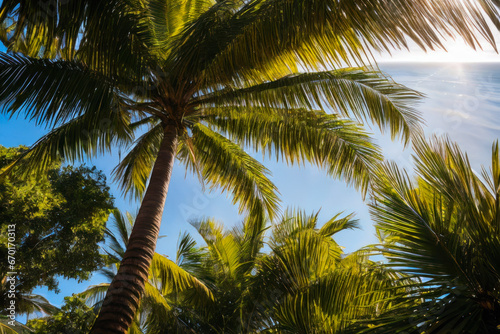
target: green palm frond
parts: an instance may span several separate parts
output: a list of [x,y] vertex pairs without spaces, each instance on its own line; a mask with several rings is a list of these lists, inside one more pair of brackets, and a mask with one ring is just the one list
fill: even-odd
[[340,218],[341,213],[339,213],[326,222],[324,224],[320,229],[319,232],[322,235],[330,237],[339,232],[349,229],[354,229],[359,227],[358,223],[358,219],[353,219],[354,214],[352,213],[344,217]]
[[397,135],[401,135],[405,141],[409,140],[410,133],[420,131],[420,119],[417,112],[412,108],[412,104],[419,100],[421,95],[415,91],[396,83],[379,72],[371,71],[365,68],[347,68],[333,71],[296,74],[284,77],[275,81],[237,90],[228,89],[212,93],[199,98],[195,103],[204,106],[231,106],[262,107],[272,109],[292,109],[303,108],[309,110],[319,108],[326,111],[330,110],[345,117],[352,117],[362,121],[373,121],[382,129],[389,129],[393,138]]
[[273,232],[271,238],[271,242],[276,245],[283,243],[288,239],[296,237],[300,233],[304,231],[314,231],[320,235],[326,237],[332,237],[334,234],[344,230],[358,228],[358,220],[354,219],[353,220],[354,214],[349,214],[344,217],[340,217],[342,213],[337,214],[324,223],[321,227],[318,227],[318,219],[319,211],[309,214],[304,211],[293,209],[287,209],[283,215],[280,221],[274,224]]
[[163,256],[155,253],[152,261],[150,273],[150,280],[153,286],[157,287],[163,296],[174,293],[178,294],[189,291],[190,300],[194,303],[198,305],[202,304],[207,306],[213,299],[212,292],[208,289],[206,285],[175,264],[176,263]]
[[335,115],[330,115],[320,111],[309,111],[305,109],[284,110],[275,108],[272,112],[265,108],[250,108],[251,112],[242,112],[243,108],[228,108],[212,108],[204,110],[204,120],[221,131],[228,133],[229,138],[242,144],[251,146],[255,149],[284,160],[289,163],[302,163],[308,161],[315,165],[326,169],[330,175],[341,178],[349,184],[353,184],[365,191],[368,187],[372,168],[381,158],[378,147],[371,142],[370,138],[357,124],[347,120],[340,119]]
[[197,246],[197,244],[191,235],[187,233],[183,233],[179,238],[177,246],[177,250],[176,259],[175,263],[181,268],[195,277],[199,279],[204,282],[210,281],[210,271],[206,265],[207,258],[206,257],[206,253],[203,248]]
[[284,243],[278,247],[273,247],[273,253],[279,260],[286,275],[288,275],[290,282],[298,288],[307,286],[309,280],[314,280],[324,275],[335,268],[340,258],[342,251],[340,247],[333,239],[325,237],[311,230],[307,230],[301,232],[292,238],[286,239]]
[[10,117],[23,113],[25,118],[33,120],[38,124],[43,124],[49,127],[60,124],[79,116],[85,115],[95,126],[99,125],[98,121],[102,119],[103,114],[120,107],[120,100],[113,85],[107,77],[90,70],[80,63],[74,62],[30,58],[16,54],[0,54],[0,80],[3,84],[0,90],[0,102],[2,106],[2,112]]
[[[151,54],[157,49],[157,44],[146,19],[146,12],[140,0],[95,2],[86,0],[77,0],[67,3],[63,1],[49,2],[35,2],[23,0],[5,0],[0,7],[0,26],[2,26],[3,43],[11,51],[19,52],[32,57],[57,58],[69,60],[80,59],[95,70],[112,75],[120,73],[129,77],[142,77]],[[148,48],[144,48],[144,44],[148,44]]]
[[110,284],[108,283],[101,283],[101,284],[89,286],[86,290],[78,294],[78,296],[82,298],[87,304],[92,306],[93,307],[100,306],[105,296]]
[[129,238],[134,222],[135,217],[128,212],[124,216],[117,208],[113,212],[113,217],[111,221],[111,226],[106,228],[105,235],[106,238],[105,243],[105,252],[109,255],[113,256],[119,262],[125,253],[126,247],[128,243]]
[[128,193],[136,198],[141,198],[146,188],[146,184],[149,177],[159,150],[160,144],[163,138],[163,128],[161,124],[158,124],[149,129],[146,133],[136,140],[133,147],[113,171],[115,181],[119,182],[123,192]]
[[[315,70],[319,67],[338,67],[343,64],[364,64],[371,58],[371,49],[392,52],[394,48],[407,48],[410,39],[423,49],[443,48],[443,39],[459,35],[471,46],[478,46],[478,36],[485,37],[490,44],[495,44],[488,24],[482,14],[484,9],[498,27],[499,20],[498,3],[487,0],[481,2],[452,0],[441,2],[386,0],[366,1],[349,1],[315,0],[298,2],[293,0],[277,1],[249,1],[241,7],[236,17],[222,23],[230,27],[231,35],[220,36],[223,29],[212,28],[214,35],[224,42],[214,45],[213,57],[204,56],[196,61],[208,63],[204,68],[208,82],[219,82],[224,83],[244,77],[251,78],[253,74],[260,79],[270,61],[274,61],[273,66],[280,72],[298,63]],[[471,26],[476,29],[477,33],[472,32]],[[212,22],[213,26],[217,27],[217,22]]]
[[242,260],[247,254],[242,253],[242,249],[239,236],[224,230],[222,225],[212,219],[206,219],[204,220],[191,222],[191,223],[202,237],[207,245],[207,250],[209,254],[209,258],[207,260],[208,264],[213,266],[212,272],[215,272],[215,275],[226,277],[228,281],[233,282],[244,273],[242,270]]
[[271,236],[271,243],[275,245],[279,245],[284,243],[288,239],[296,237],[301,232],[315,229],[318,222],[319,211],[311,214],[308,214],[304,211],[296,209],[286,209],[280,221],[275,223],[273,227],[273,232]]
[[33,332],[30,328],[16,321],[15,322],[15,326],[12,326],[7,323],[11,320],[7,318],[3,318],[3,315],[0,319],[0,334],[25,334]]
[[20,155],[17,159],[2,171],[7,173],[19,165],[23,165],[23,172],[31,173],[41,171],[51,167],[56,162],[63,160],[69,162],[82,161],[86,157],[90,157],[109,152],[114,145],[122,145],[131,142],[133,136],[128,125],[129,121],[128,115],[118,110],[99,115],[85,114],[73,119],[51,131],[40,139],[27,150]]
[[378,266],[371,266],[365,263],[357,268],[353,267],[338,269],[314,282],[306,289],[287,295],[277,307],[274,314],[278,324],[274,327],[284,333],[359,333],[361,323],[366,319],[370,319],[391,308],[390,299],[395,293],[398,288],[395,278],[398,278],[397,274],[382,269]]
[[32,294],[18,294],[16,297],[16,310],[18,314],[24,314],[28,315],[33,314],[37,314],[50,315],[58,311],[58,308],[53,305],[44,297],[40,295]]
[[[235,10],[242,2],[231,0],[216,1],[214,5],[208,8],[191,23],[185,25],[181,35],[180,35],[167,63],[172,65],[173,76],[179,79],[188,78],[195,78],[200,79],[200,75],[206,65],[220,50],[220,45],[226,44],[234,35],[234,30],[239,28],[231,25],[238,22],[238,18],[233,15]],[[197,50],[204,50],[204,52],[197,52]]]
[[[375,332],[385,332],[409,322],[415,332],[419,327],[430,333],[444,333],[452,329],[462,328],[462,332],[485,333],[492,331],[499,319],[494,310],[500,305],[498,260],[500,256],[500,239],[497,232],[497,193],[488,190],[487,184],[494,184],[494,178],[484,182],[473,170],[465,154],[461,152],[457,145],[447,140],[434,138],[427,143],[423,138],[415,142],[417,182],[413,182],[394,165],[386,165],[376,188],[374,202],[370,208],[381,234],[383,243],[380,249],[389,261],[389,266],[409,275],[416,275],[425,279],[410,286],[414,293],[400,296],[401,307],[395,312],[400,314],[396,319],[389,315],[380,318],[380,323],[374,328]],[[493,145],[493,166],[497,166],[499,161],[498,150]],[[424,302],[417,308],[408,308],[408,304],[420,299]]]
[[212,0],[190,0],[180,1],[174,0],[162,1],[155,0],[147,2],[148,16],[151,21],[151,25],[158,44],[162,51],[162,56],[167,59],[175,43],[183,29],[188,26],[213,5],[216,2]]
[[159,289],[147,282],[146,282],[144,295],[141,306],[141,318],[143,318],[147,329],[146,334],[155,328],[161,328],[166,324],[175,323],[175,317],[172,307],[161,293]]
[[257,206],[262,206],[271,217],[277,212],[279,201],[275,185],[268,179],[269,171],[261,164],[249,155],[238,145],[201,124],[197,124],[192,127],[191,143],[194,154],[190,154],[188,144],[184,141],[180,141],[178,157],[190,167],[194,173],[199,168],[203,178],[212,188],[221,187],[223,191],[228,191],[233,195],[233,203],[239,202],[240,212],[244,210],[250,211]]

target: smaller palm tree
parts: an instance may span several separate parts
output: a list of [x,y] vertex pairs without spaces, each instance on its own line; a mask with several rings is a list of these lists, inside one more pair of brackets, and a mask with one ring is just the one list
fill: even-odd
[[207,245],[199,248],[189,235],[182,236],[177,255],[177,263],[199,279],[213,292],[214,300],[209,308],[191,304],[187,305],[178,299],[176,307],[179,321],[174,323],[160,314],[151,313],[148,330],[152,333],[175,332],[204,333],[355,333],[361,325],[366,326],[368,322],[357,325],[358,321],[368,319],[389,309],[393,305],[388,301],[401,286],[402,276],[371,261],[361,252],[346,255],[332,237],[338,232],[357,226],[351,215],[343,217],[335,216],[318,228],[318,213],[308,215],[299,211],[287,210],[279,222],[272,227],[270,235],[266,237],[266,221],[260,213],[252,212],[241,225],[229,230],[210,218],[193,224]]
[[[140,307],[132,324],[128,331],[129,334],[152,333],[148,329],[158,317],[173,324],[179,322],[174,307],[174,301],[168,298],[174,294],[177,300],[181,299],[186,306],[195,303],[200,306],[207,306],[214,300],[210,290],[204,284],[164,256],[155,252],[150,270],[149,280],[147,281],[144,295]],[[105,268],[101,269],[100,273],[110,282],[117,273],[119,265],[124,254],[135,219],[130,213],[122,214],[116,209],[113,214],[112,227],[106,230],[106,244],[104,250],[107,255],[109,265]],[[101,306],[110,283],[101,283],[90,287],[79,295],[98,310]]]
[[[28,320],[32,314],[33,315],[49,316],[59,310],[53,305],[44,297],[40,295],[29,293],[17,293],[15,297],[15,304],[16,318],[24,314]],[[22,334],[30,332],[29,328],[17,321],[12,321],[12,319],[4,315],[0,316],[0,334]],[[4,276],[0,282],[0,295],[7,296],[7,276]],[[7,310],[2,310],[4,314],[8,314]]]
[[375,190],[374,199],[371,208],[382,242],[381,250],[387,258],[389,267],[396,268],[409,275],[420,279],[410,284],[411,294],[400,294],[394,301],[399,306],[384,316],[380,317],[371,331],[379,333],[405,332],[414,333],[500,333],[500,161],[498,141],[493,145],[491,166],[489,170],[483,168],[480,174],[473,170],[467,156],[458,146],[447,139],[434,138],[428,142],[421,138],[414,143],[416,166],[416,181],[412,182],[409,176],[391,163],[384,167]]

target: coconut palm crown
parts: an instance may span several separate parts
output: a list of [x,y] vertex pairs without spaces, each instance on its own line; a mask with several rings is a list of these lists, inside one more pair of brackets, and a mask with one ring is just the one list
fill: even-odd
[[253,148],[291,163],[309,161],[363,189],[368,187],[371,167],[381,156],[359,124],[368,120],[406,140],[419,128],[419,116],[411,107],[419,95],[376,71],[351,67],[366,63],[371,51],[406,47],[409,39],[424,49],[442,46],[443,37],[459,34],[470,46],[477,46],[478,35],[494,43],[486,16],[499,26],[497,8],[490,2],[380,0],[376,1],[290,0],[185,0],[71,1],[37,2],[22,0],[5,0],[0,7],[0,38],[11,52],[0,56],[0,103],[4,114],[10,117],[21,115],[51,129],[25,154],[27,171],[42,168],[58,157],[68,161],[105,153],[116,144],[128,147],[128,153],[115,169],[115,175],[125,191],[143,200],[118,273],[111,284],[92,333],[124,333],[132,322],[142,294],[155,248],[175,156],[208,184],[229,191],[243,211],[262,206],[272,219],[277,210],[278,197],[265,167],[247,154],[242,147]]

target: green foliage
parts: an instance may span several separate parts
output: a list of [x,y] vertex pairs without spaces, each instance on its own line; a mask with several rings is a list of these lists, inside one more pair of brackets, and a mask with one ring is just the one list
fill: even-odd
[[467,157],[456,144],[446,139],[434,138],[428,142],[421,138],[415,143],[416,181],[412,182],[409,176],[392,164],[387,164],[381,172],[371,209],[376,222],[382,244],[380,250],[388,260],[387,267],[396,268],[408,275],[421,278],[408,286],[410,293],[398,295],[393,301],[399,306],[375,320],[376,325],[370,332],[383,333],[402,331],[409,333],[500,333],[500,326],[500,210],[500,154],[497,141],[493,146],[491,167],[480,174],[473,169]]
[[[269,229],[258,212],[247,217],[243,226],[226,231],[221,224],[209,219],[194,224],[207,245],[199,248],[190,235],[184,233],[179,241],[176,263],[204,284],[213,294],[213,301],[207,305],[190,298],[193,290],[158,290],[157,296],[142,307],[140,317],[144,322],[145,333],[171,332],[191,333],[355,333],[369,323],[361,323],[391,308],[390,298],[400,291],[410,281],[399,273],[373,262],[362,251],[346,255],[332,237],[338,232],[358,226],[351,215],[334,217],[318,228],[318,212],[308,215],[300,211],[287,210],[278,223],[273,226],[267,238],[265,232]],[[152,270],[152,279],[156,282],[155,286],[176,287],[182,282],[173,276],[160,275]],[[264,252],[263,247],[266,241],[272,250]]]
[[[0,184],[0,256],[7,260],[8,246],[8,229],[14,227],[15,238],[11,244],[15,245],[15,270],[10,270],[7,261],[0,262],[0,277],[4,278],[7,272],[17,271],[16,286],[18,293],[28,293],[37,286],[45,286],[51,290],[57,290],[57,276],[85,280],[89,278],[90,273],[103,265],[103,259],[99,254],[97,244],[103,240],[105,224],[114,203],[106,183],[105,176],[94,168],[68,166],[64,167],[54,164],[47,173],[23,177],[16,176],[15,170],[11,176],[2,178]],[[5,148],[0,146],[1,161],[5,165],[14,159],[25,148]]]
[[[159,318],[172,323],[178,322],[174,300],[181,301],[186,304],[202,307],[210,306],[214,298],[210,289],[194,275],[163,255],[155,253],[151,264],[149,278],[146,283],[144,295],[136,318],[129,332],[130,334],[139,333],[144,319],[155,319]],[[135,217],[129,213],[122,214],[116,209],[106,231],[106,238],[104,249],[109,262],[106,268],[101,269],[100,272],[111,281],[116,274],[119,265],[125,251],[134,222]],[[109,286],[108,282],[90,287],[79,295],[87,304],[99,309]]]
[[[290,163],[308,161],[326,169],[330,175],[341,178],[365,191],[368,189],[373,165],[380,161],[380,151],[360,123],[370,121],[407,141],[413,133],[420,131],[420,119],[413,106],[421,95],[397,83],[370,66],[338,68],[341,63],[351,66],[364,64],[369,46],[385,50],[391,45],[406,46],[403,32],[424,48],[441,45],[439,35],[430,34],[429,22],[436,22],[435,28],[450,36],[454,30],[475,46],[475,33],[468,28],[475,25],[481,33],[489,36],[489,28],[478,14],[478,5],[467,6],[458,1],[420,6],[420,2],[398,2],[402,15],[389,15],[383,2],[364,3],[366,18],[360,18],[356,5],[331,1],[224,1],[202,0],[176,1],[110,1],[104,4],[80,0],[69,6],[58,2],[42,13],[40,5],[13,0],[1,4],[1,39],[14,53],[0,55],[0,81],[5,82],[0,91],[1,112],[11,116],[21,115],[52,128],[51,132],[34,145],[25,156],[32,159],[29,169],[40,169],[59,159],[76,160],[84,156],[103,153],[115,144],[128,146],[128,153],[114,172],[125,192],[140,198],[143,194],[167,124],[176,124],[179,135],[179,158],[213,188],[218,187],[231,194],[242,210],[252,210],[257,206],[263,206],[271,218],[278,212],[278,195],[267,170],[236,145],[246,149],[245,143]],[[488,16],[496,23],[497,11],[484,0]],[[471,13],[459,20],[445,12],[462,12],[466,9]],[[142,135],[132,144],[136,132]],[[335,71],[323,71],[328,67],[335,67]],[[381,21],[372,16],[377,11]],[[301,73],[299,69],[315,70]],[[370,25],[360,25],[365,19]],[[414,10],[421,14],[415,19]]]
[[65,303],[60,311],[47,318],[40,318],[28,321],[27,326],[33,329],[33,333],[38,334],[84,334],[89,333],[91,326],[95,320],[97,314],[94,309],[86,305],[84,301],[80,297],[74,296],[69,297],[64,297]]
[[[45,169],[61,159],[71,162],[87,155],[101,154],[116,144],[127,146],[127,154],[114,172],[124,191],[140,198],[143,194],[161,143],[169,145],[179,141],[177,157],[212,187],[219,187],[230,193],[243,211],[258,213],[259,219],[249,219],[242,234],[226,235],[217,229],[208,231],[217,238],[208,244],[209,254],[217,250],[224,254],[213,267],[224,277],[223,283],[238,287],[249,263],[257,256],[263,217],[275,217],[279,209],[278,194],[267,170],[245,152],[246,143],[290,163],[309,161],[365,191],[369,189],[374,167],[381,159],[380,151],[361,124],[367,120],[406,140],[420,130],[419,118],[412,107],[421,94],[396,83],[381,72],[364,66],[372,50],[383,51],[406,47],[409,39],[425,50],[441,47],[444,38],[459,35],[471,46],[477,46],[478,35],[485,37],[490,44],[495,45],[487,17],[499,28],[498,0],[463,1],[391,0],[355,1],[321,0],[265,0],[107,1],[35,2],[23,0],[5,0],[0,7],[0,39],[12,53],[0,55],[0,112],[14,118],[20,115],[52,128],[16,164],[25,164],[24,171]],[[247,256],[234,255],[240,246],[248,251]],[[222,307],[230,309],[236,304],[230,297]],[[235,317],[232,313],[228,318],[227,327]],[[136,309],[132,302],[125,307]],[[139,132],[141,137],[131,144]],[[155,241],[152,231],[148,238]]]

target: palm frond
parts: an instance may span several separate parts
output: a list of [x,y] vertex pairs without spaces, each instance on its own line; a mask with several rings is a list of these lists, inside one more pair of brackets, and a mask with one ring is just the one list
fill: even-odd
[[105,114],[120,107],[120,99],[113,85],[107,77],[90,70],[80,63],[74,62],[30,58],[17,54],[10,54],[0,53],[0,80],[3,84],[0,89],[0,101],[3,113],[10,117],[22,114],[26,118],[49,127],[62,124],[83,114],[92,126],[98,128]]
[[[212,28],[212,34],[218,36],[222,42],[213,46],[212,57],[204,56],[200,62],[208,64],[204,67],[208,83],[225,83],[245,77],[262,79],[266,67],[271,61],[273,68],[280,69],[293,68],[297,63],[315,70],[319,67],[337,67],[343,64],[363,64],[371,59],[371,50],[386,51],[391,52],[395,49],[406,48],[410,39],[424,50],[428,49],[443,48],[443,41],[447,38],[461,37],[472,47],[478,47],[478,36],[484,37],[491,45],[495,46],[493,35],[483,14],[483,9],[495,25],[499,26],[498,2],[487,0],[481,2],[452,0],[441,2],[387,0],[365,1],[348,1],[318,0],[299,2],[291,0],[279,1],[256,0],[248,2],[240,8],[236,17],[223,22],[222,27],[230,26],[231,35],[220,36],[224,28]],[[217,27],[217,22],[212,22],[213,26]]]
[[100,305],[104,299],[110,284],[108,283],[102,283],[97,285],[93,285],[89,287],[84,291],[78,294],[78,296],[82,298],[86,303],[88,305],[92,307],[95,307],[95,305]]
[[353,219],[354,215],[353,213],[341,218],[338,217],[342,214],[339,213],[326,222],[320,229],[319,232],[322,235],[330,237],[339,232],[345,230],[350,229],[354,229],[359,227],[357,219]]
[[290,110],[259,108],[229,108],[210,108],[203,111],[205,121],[219,130],[228,133],[229,138],[242,144],[251,146],[265,154],[275,155],[277,159],[282,159],[291,164],[309,162],[320,167],[325,168],[330,175],[341,178],[349,184],[355,185],[365,192],[368,187],[373,166],[377,164],[381,157],[379,148],[371,142],[370,137],[356,124],[347,120],[340,119],[335,115],[329,115],[320,111],[311,111],[304,109],[296,109]]
[[9,318],[5,318],[4,320],[3,316],[1,319],[0,317],[0,334],[23,334],[32,332],[32,330],[28,327],[16,321],[15,322],[15,326],[12,326],[8,324],[10,320]]
[[141,198],[146,188],[146,184],[152,169],[163,138],[163,125],[157,124],[140,137],[136,141],[133,147],[113,171],[115,181],[120,182],[121,189],[126,194],[128,193],[136,198]]
[[131,142],[133,135],[128,125],[129,121],[128,115],[120,110],[107,110],[104,106],[99,113],[86,113],[67,122],[51,131],[40,139],[8,166],[3,169],[2,173],[8,173],[14,170],[18,166],[22,165],[23,168],[17,171],[24,173],[37,173],[50,168],[53,164],[64,160],[68,162],[82,161],[86,157],[90,157],[109,152],[114,145],[122,145]]
[[32,294],[18,294],[16,302],[16,311],[20,314],[27,314],[25,315],[33,314],[52,315],[59,309],[53,305],[44,297],[40,295]]
[[262,206],[271,218],[278,210],[278,199],[276,187],[268,178],[269,171],[261,164],[249,155],[238,145],[201,124],[197,124],[192,127],[192,134],[191,141],[196,163],[188,150],[188,146],[181,141],[179,148],[179,158],[189,166],[193,172],[196,171],[196,164],[200,168],[203,178],[212,188],[221,187],[223,191],[229,191],[233,197],[233,203],[239,202],[240,211],[246,210],[250,211],[257,206]]
[[173,293],[178,294],[189,295],[190,302],[198,304],[208,305],[214,298],[211,291],[199,280],[175,264],[176,263],[163,256],[155,253],[152,261],[150,273],[150,280],[153,286],[158,288],[162,295],[167,295]]
[[147,3],[148,15],[151,21],[152,28],[158,44],[161,48],[163,57],[167,58],[172,50],[176,40],[181,32],[215,3],[213,0],[192,0],[178,1],[174,0],[162,1],[154,0]]
[[[493,232],[497,230],[495,196],[472,169],[465,154],[453,143],[448,140],[435,138],[427,143],[423,138],[415,142],[417,182],[413,182],[393,164],[385,166],[375,190],[375,197],[371,209],[383,242],[380,249],[389,261],[389,266],[409,275],[416,275],[423,278],[422,282],[417,282],[410,286],[414,293],[400,296],[401,307],[393,312],[402,314],[396,321],[389,315],[380,318],[380,323],[372,329],[376,332],[387,332],[400,325],[405,318],[413,324],[414,330],[423,329],[430,333],[441,333],[454,328],[461,328],[465,332],[488,332],[496,316],[491,311],[500,304],[500,296],[497,291],[500,274],[496,265],[500,256],[500,238]],[[408,303],[420,299],[425,300],[418,309],[408,307]],[[498,161],[498,153],[493,146],[493,161]],[[495,183],[490,179],[489,184]]]
[[348,333],[357,333],[349,330],[352,325],[363,319],[375,316],[380,312],[387,309],[388,305],[385,301],[391,294],[387,287],[392,285],[393,281],[390,275],[385,276],[381,273],[365,270],[361,272],[347,269],[337,270],[313,283],[306,289],[294,294],[287,295],[277,307],[275,315],[278,324],[277,328],[286,333],[308,332],[329,333],[343,332]]
[[146,19],[146,11],[140,0],[95,2],[86,0],[76,0],[69,3],[63,1],[49,2],[36,2],[21,0],[8,0],[3,2],[0,8],[0,26],[4,26],[1,33],[4,37],[2,41],[10,51],[19,52],[32,57],[56,58],[70,60],[79,59],[85,62],[92,69],[110,75],[116,75],[120,74],[130,78],[140,78],[144,76],[148,62],[157,49],[157,44]]
[[411,134],[420,132],[420,118],[416,110],[411,106],[422,97],[419,93],[393,81],[379,72],[373,71],[363,68],[348,68],[339,70],[324,72],[294,74],[277,80],[246,88],[236,90],[230,89],[214,92],[199,98],[195,103],[204,106],[216,107],[221,106],[238,106],[293,109],[302,108],[310,110],[317,109],[334,112],[345,117],[356,118],[359,122],[371,121],[377,124],[381,130],[389,129],[393,138],[400,134],[407,143]]

